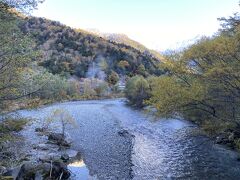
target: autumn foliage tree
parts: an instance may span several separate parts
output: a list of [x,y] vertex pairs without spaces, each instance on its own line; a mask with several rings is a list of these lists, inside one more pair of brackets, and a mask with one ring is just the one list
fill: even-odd
[[107,78],[107,80],[110,85],[114,85],[119,81],[119,77],[117,73],[115,71],[111,71]]
[[167,57],[168,60],[161,67],[167,70],[167,74],[155,79],[151,84],[151,99],[147,102],[157,108],[160,115],[168,117],[181,114],[183,116],[199,123],[211,122],[217,124],[230,123],[240,127],[240,109],[239,107],[240,99],[240,29],[239,16],[235,15],[229,19],[224,19],[223,28],[219,33],[219,34],[210,38],[204,37],[185,50],[177,54]]

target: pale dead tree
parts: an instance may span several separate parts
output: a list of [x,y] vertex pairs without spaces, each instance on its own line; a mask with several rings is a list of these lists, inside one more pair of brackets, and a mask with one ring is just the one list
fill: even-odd
[[61,127],[61,132],[63,137],[66,137],[66,132],[67,128],[73,127],[75,128],[77,127],[77,123],[76,121],[73,117],[67,110],[61,109],[54,109],[46,119],[46,122],[47,126],[51,126],[50,125],[58,122]]

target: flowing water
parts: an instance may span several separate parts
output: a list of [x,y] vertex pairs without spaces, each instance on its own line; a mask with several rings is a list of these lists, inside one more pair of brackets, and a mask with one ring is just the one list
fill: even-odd
[[116,100],[86,101],[71,102],[56,104],[35,110],[28,111],[26,110],[20,111],[20,115],[42,119],[48,115],[54,108],[62,108],[69,111],[78,123],[77,128],[67,129],[73,139],[74,143],[73,148],[80,151],[83,157],[84,163],[82,161],[76,162],[70,165],[75,174],[75,179],[134,179],[138,180],[177,179],[217,179],[215,180],[227,179],[240,180],[240,163],[237,159],[237,154],[220,146],[216,145],[206,137],[197,133],[199,129],[191,123],[183,120],[171,119],[157,119],[138,110],[135,110],[125,105],[124,99],[118,99]]

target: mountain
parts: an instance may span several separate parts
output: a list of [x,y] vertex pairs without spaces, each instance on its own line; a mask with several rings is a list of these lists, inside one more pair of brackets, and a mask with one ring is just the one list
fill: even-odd
[[[32,36],[36,43],[36,47],[42,52],[43,58],[38,61],[40,65],[44,66],[51,72],[55,74],[65,74],[74,75],[78,77],[87,77],[89,68],[97,67],[93,69],[101,69],[108,75],[113,72],[122,75],[132,76],[138,74],[145,76],[152,74],[158,75],[162,73],[158,65],[161,61],[150,53],[143,52],[143,51],[136,47],[137,42],[133,41],[128,38],[119,38],[124,39],[128,42],[135,42],[133,43],[129,43],[117,42],[117,38],[114,38],[115,40],[106,39],[93,34],[93,33],[78,29],[73,29],[58,22],[45,19],[46,18],[28,17],[23,20],[20,26],[21,31]],[[143,47],[141,44],[139,47]]]
[[145,46],[138,42],[134,40],[133,40],[126,35],[125,34],[111,33],[105,33],[98,31],[100,30],[94,29],[89,29],[88,32],[90,32],[94,34],[104,38],[112,42],[115,42],[120,44],[124,44],[132,47],[136,49],[137,49],[143,53],[145,53],[153,56],[161,61],[164,61],[164,57],[158,52],[155,50],[149,49],[145,47]]

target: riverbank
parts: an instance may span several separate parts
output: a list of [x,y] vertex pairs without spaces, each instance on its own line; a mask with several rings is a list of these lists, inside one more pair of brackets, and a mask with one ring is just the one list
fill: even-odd
[[68,164],[75,160],[80,160],[81,157],[79,152],[71,148],[72,144],[70,136],[59,133],[61,130],[57,124],[52,124],[46,130],[41,127],[42,122],[36,119],[25,118],[19,119],[19,117],[14,117],[13,115],[3,119],[2,126],[4,125],[4,129],[12,129],[8,133],[9,139],[1,142],[0,165],[0,178],[7,179],[19,179],[43,177],[45,178],[49,177],[53,179],[56,179],[62,176],[62,179],[67,179],[71,174],[67,167]]

